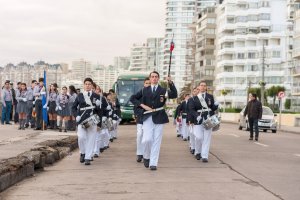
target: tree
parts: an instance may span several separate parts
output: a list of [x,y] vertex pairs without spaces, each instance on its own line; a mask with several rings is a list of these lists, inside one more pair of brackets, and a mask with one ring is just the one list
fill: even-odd
[[273,98],[273,102],[272,107],[273,111],[275,108],[275,104],[276,98],[279,92],[281,91],[285,91],[285,87],[281,86],[273,86],[268,89],[267,90],[267,94],[268,96]]
[[165,81],[161,80],[159,83],[159,85],[163,88],[168,88],[168,84],[167,81]]
[[228,90],[224,89],[221,91],[221,93],[224,97],[224,105],[223,112],[225,112],[226,103],[225,98],[225,96],[230,92]]
[[291,107],[291,99],[286,99],[285,104],[285,109],[288,109],[288,111]]
[[185,94],[190,94],[191,92],[191,83],[187,83],[189,84],[184,84],[186,85],[182,88],[180,93],[179,96],[180,99],[183,99]]

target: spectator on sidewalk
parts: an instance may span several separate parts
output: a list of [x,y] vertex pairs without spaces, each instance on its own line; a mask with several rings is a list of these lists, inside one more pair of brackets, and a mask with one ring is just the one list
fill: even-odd
[[3,125],[5,121],[7,125],[8,124],[12,124],[10,122],[10,116],[12,105],[12,101],[13,99],[12,94],[10,88],[10,82],[8,81],[6,81],[2,91],[1,97],[2,105],[2,115],[1,122]]
[[262,118],[262,106],[261,102],[257,100],[257,95],[253,93],[250,96],[249,94],[250,100],[247,105],[244,112],[244,116],[248,116],[248,119],[250,131],[250,136],[249,140],[253,140],[253,129],[255,129],[255,140],[258,141],[259,133],[258,124],[258,120]]

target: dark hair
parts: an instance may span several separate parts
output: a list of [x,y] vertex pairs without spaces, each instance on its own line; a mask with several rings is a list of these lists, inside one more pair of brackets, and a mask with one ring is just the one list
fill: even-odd
[[19,82],[19,84],[24,85],[26,88],[26,83],[23,83]]
[[150,78],[152,73],[154,73],[158,75],[158,78],[160,78],[160,76],[158,72],[156,71],[152,71],[151,73],[150,71],[149,78]]
[[190,95],[190,93],[189,95],[188,93],[183,96],[186,97]]
[[77,88],[76,91],[77,94],[80,93],[80,88]]
[[[17,85],[22,84],[22,82],[17,82]],[[26,85],[26,84],[25,83],[25,85]]]
[[108,93],[104,92],[103,95],[105,97],[109,96],[108,95]]
[[89,78],[85,78],[84,80],[84,84],[86,82],[91,82],[93,85],[93,80],[92,79],[88,77]]
[[57,93],[58,93],[57,87],[58,87],[56,83],[54,83],[50,85],[49,90],[49,94],[51,91],[51,85],[55,86],[54,87],[54,92]]
[[97,85],[94,81],[92,84],[94,88],[95,90],[97,86]]
[[147,77],[144,79],[144,83],[147,81],[151,80],[149,79],[151,78]]
[[36,80],[32,80],[31,83],[33,83],[38,82]]
[[205,80],[201,80],[199,83],[200,86],[201,83],[205,83],[207,85],[206,81]]
[[253,93],[251,93],[254,98],[256,99],[257,98],[257,94]]
[[11,82],[8,80],[7,81],[6,79],[5,84],[9,83],[8,84]]
[[69,89],[65,86],[63,86],[62,89],[67,89],[65,90]]
[[44,82],[44,78],[39,78],[39,82]]
[[69,88],[70,95],[71,94],[77,93],[75,88],[74,85],[70,85]]
[[111,90],[110,88],[109,93],[115,93],[115,92],[112,88]]

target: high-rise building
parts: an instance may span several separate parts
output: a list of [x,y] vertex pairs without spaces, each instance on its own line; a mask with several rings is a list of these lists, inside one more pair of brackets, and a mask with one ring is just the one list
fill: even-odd
[[83,81],[86,77],[91,77],[92,66],[91,62],[83,59],[79,59],[72,62],[72,79],[81,80]]
[[130,65],[129,70],[132,71],[145,71],[149,70],[148,67],[148,55],[149,49],[148,45],[144,43],[145,44],[133,44],[133,47],[131,48],[130,61]]
[[116,81],[118,76],[118,71],[115,66],[108,66],[108,67],[101,65],[96,65],[92,70],[92,77],[94,82],[99,85],[104,92],[108,92],[110,88],[111,90],[113,86],[113,85]]
[[151,71],[160,69],[159,68],[160,60],[160,54],[161,50],[160,45],[163,38],[148,38],[147,41],[147,46],[149,47],[148,52],[147,69]]
[[128,69],[130,65],[130,57],[115,57],[114,60],[114,67],[116,67],[116,69],[121,70],[128,70]]
[[165,77],[167,76],[169,63],[170,50],[170,44],[172,40],[175,44],[175,48],[172,55],[171,75],[176,83],[176,86],[179,91],[188,83],[192,82],[192,65],[189,61],[189,57],[193,56],[193,50],[191,46],[186,43],[193,38],[192,31],[189,27],[192,23],[196,13],[207,6],[211,6],[217,2],[215,1],[193,0],[167,0],[166,5],[166,21],[164,47],[164,61],[163,72],[162,76]]
[[222,90],[226,90],[228,93],[226,96],[226,104],[233,107],[243,107],[247,101],[247,92],[248,86],[253,87],[259,87],[266,82],[266,88],[276,85],[283,85],[289,89],[285,82],[284,78],[287,59],[287,50],[288,46],[286,30],[287,30],[287,12],[286,10],[287,4],[286,0],[251,0],[246,1],[230,0],[225,0],[217,8],[217,31],[216,52],[217,64],[215,82],[216,88],[215,95],[220,102],[224,102],[224,98],[222,95]]

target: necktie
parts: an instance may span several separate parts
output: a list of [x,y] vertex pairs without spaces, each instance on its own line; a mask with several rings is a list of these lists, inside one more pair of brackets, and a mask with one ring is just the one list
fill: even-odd
[[152,92],[153,93],[155,93],[155,87],[154,85]]
[[205,94],[203,92],[202,96],[204,100],[205,98]]
[[88,92],[88,96],[90,96],[90,92]]

